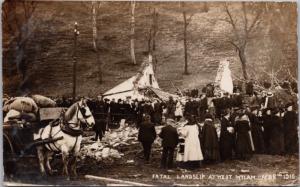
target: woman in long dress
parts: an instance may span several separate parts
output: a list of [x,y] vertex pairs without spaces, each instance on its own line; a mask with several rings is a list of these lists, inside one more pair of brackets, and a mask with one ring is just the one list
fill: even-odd
[[184,148],[183,161],[185,166],[189,169],[194,169],[198,167],[199,167],[200,161],[203,160],[203,155],[201,149],[199,137],[199,127],[196,123],[195,117],[193,116],[189,116],[188,122],[182,129],[180,133],[184,138],[185,139]]
[[282,120],[280,110],[276,108],[273,110],[272,123],[272,127],[270,133],[270,154],[276,155],[280,155],[284,153],[284,132]]
[[241,111],[241,112],[236,118],[235,122],[236,138],[236,156],[238,159],[245,160],[251,158],[253,149],[253,143],[250,136],[250,133],[249,133],[251,129],[249,123],[250,123],[249,120],[248,116],[245,113],[245,111]]
[[206,114],[205,117],[204,125],[202,129],[202,135],[203,145],[202,149],[204,154],[205,162],[207,163],[211,163],[219,161],[220,159],[219,145],[218,138],[217,134],[216,129],[213,123],[213,119],[212,115],[208,114]]

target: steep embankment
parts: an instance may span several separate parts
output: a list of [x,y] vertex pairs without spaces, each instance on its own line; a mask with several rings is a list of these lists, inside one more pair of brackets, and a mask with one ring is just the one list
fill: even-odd
[[[78,22],[79,34],[76,54],[78,62],[78,94],[94,96],[107,90],[135,74],[139,67],[131,64],[129,47],[130,43],[130,2],[103,2],[99,10],[98,25],[98,31],[100,50],[100,57],[103,64],[103,73],[104,83],[100,85],[97,79],[97,67],[96,56],[92,47],[92,26],[90,4],[78,2],[39,2],[33,19],[37,26],[28,44],[29,76],[30,90],[35,93],[50,95],[57,95],[72,94],[72,58],[74,42],[73,32],[74,22]],[[219,3],[209,4],[209,12],[200,12],[204,3],[193,3],[194,10],[198,8],[200,13],[195,13],[188,27],[189,75],[183,75],[184,62],[183,49],[183,17],[178,11],[178,3],[164,2],[166,3],[155,3],[159,14],[158,21],[158,32],[156,40],[157,44],[156,52],[158,63],[156,70],[156,76],[162,89],[173,92],[175,90],[171,83],[182,89],[195,87],[200,88],[205,84],[214,80],[219,60],[226,58],[230,60],[233,74],[239,75],[240,66],[237,54],[228,44],[218,48],[208,44],[221,39],[224,31],[229,29],[219,19],[225,15]],[[138,2],[136,9],[136,54],[138,63],[142,62],[144,52],[147,51],[147,38],[151,21],[149,2]],[[4,93],[15,93],[15,89],[12,85],[13,78],[4,78]]]

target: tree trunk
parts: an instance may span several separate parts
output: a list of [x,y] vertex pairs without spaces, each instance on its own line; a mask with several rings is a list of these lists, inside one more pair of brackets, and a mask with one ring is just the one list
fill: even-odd
[[72,91],[73,103],[76,99],[76,92],[77,76],[77,60],[76,56],[77,40],[77,26],[75,23],[74,36],[74,42],[73,57],[73,93]]
[[131,59],[133,64],[136,64],[135,53],[135,1],[133,1],[135,0],[131,1],[131,34],[130,47]]
[[93,45],[94,51],[97,51],[97,14],[96,3],[98,2],[92,1],[92,21],[93,37]]
[[[93,47],[96,54],[96,59],[98,70],[98,80],[101,85],[103,81],[102,78],[102,63],[100,59],[99,48],[97,42],[98,44],[97,27],[97,16],[98,14],[97,9],[99,8],[100,4],[100,2],[92,1],[92,18],[93,36]],[[99,2],[99,6],[97,6],[98,4]]]
[[246,63],[245,49],[243,48],[241,49],[239,49],[239,57],[241,62],[242,68],[243,76],[246,81],[248,80],[247,67],[246,65],[247,61]]
[[187,76],[188,72],[188,61],[187,57],[188,59],[187,54],[188,56],[187,51],[187,26],[186,13],[184,9],[183,13],[184,25],[184,39],[183,37],[184,44],[184,61],[185,59],[184,74],[186,74]]

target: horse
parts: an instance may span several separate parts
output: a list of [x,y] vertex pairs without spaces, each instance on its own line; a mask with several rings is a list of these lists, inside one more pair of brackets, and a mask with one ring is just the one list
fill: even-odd
[[82,124],[85,123],[89,129],[96,124],[93,116],[89,108],[86,103],[86,99],[82,99],[69,107],[66,112],[63,113],[60,118],[56,120],[51,122],[43,128],[39,129],[38,133],[34,133],[34,140],[46,140],[57,139],[57,141],[52,142],[36,146],[37,154],[39,162],[40,170],[42,176],[46,176],[45,163],[48,171],[51,176],[54,172],[50,165],[50,161],[54,154],[55,153],[62,153],[63,169],[63,175],[65,175],[69,180],[70,178],[68,167],[70,164],[70,170],[75,177],[77,177],[76,162],[80,148],[82,137],[83,130],[82,129]]

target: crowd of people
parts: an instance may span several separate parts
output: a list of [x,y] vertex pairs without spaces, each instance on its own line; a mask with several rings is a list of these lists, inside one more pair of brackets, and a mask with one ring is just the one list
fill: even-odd
[[[246,93],[241,93],[240,87],[235,87],[233,94],[219,92],[215,92],[213,84],[208,84],[199,95],[199,90],[193,89],[182,99],[176,100],[170,96],[167,102],[156,98],[152,99],[132,100],[129,96],[124,100],[120,99],[116,100],[103,99],[100,95],[97,99],[90,99],[88,104],[96,119],[95,132],[95,141],[103,137],[109,123],[113,123],[118,124],[121,119],[125,119],[127,123],[134,124],[139,128],[139,133],[138,140],[142,143],[144,154],[144,158],[146,163],[150,161],[151,147],[154,141],[157,137],[155,126],[163,125],[161,132],[158,136],[162,139],[162,145],[163,149],[161,166],[164,168],[170,168],[174,167],[173,158],[176,149],[176,160],[180,166],[190,168],[198,167],[200,162],[207,163],[218,163],[226,160],[237,159],[247,160],[254,154],[273,154],[281,155],[298,153],[298,111],[297,102],[292,101],[284,104],[278,104],[273,94],[274,93],[262,91],[258,92],[253,90],[253,83],[246,85]],[[68,107],[68,102],[62,100],[59,104],[64,107]],[[286,93],[291,95],[294,92],[289,89],[285,89]]]

